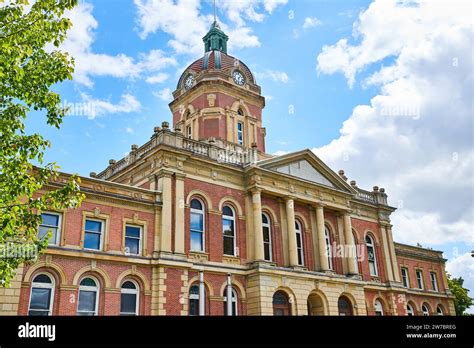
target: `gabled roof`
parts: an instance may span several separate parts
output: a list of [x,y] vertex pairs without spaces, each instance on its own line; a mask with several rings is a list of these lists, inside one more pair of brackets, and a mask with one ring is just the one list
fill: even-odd
[[306,149],[301,151],[295,152],[261,161],[257,162],[257,167],[277,172],[322,185],[332,188],[341,190],[350,193],[355,194],[358,192],[351,186],[329,167],[310,150]]

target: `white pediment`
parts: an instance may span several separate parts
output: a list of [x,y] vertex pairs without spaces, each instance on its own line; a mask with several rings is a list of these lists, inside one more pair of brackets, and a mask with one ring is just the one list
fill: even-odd
[[310,163],[306,160],[303,159],[298,161],[279,166],[271,167],[269,169],[285,174],[303,179],[325,185],[325,186],[334,187],[336,186],[329,180]]

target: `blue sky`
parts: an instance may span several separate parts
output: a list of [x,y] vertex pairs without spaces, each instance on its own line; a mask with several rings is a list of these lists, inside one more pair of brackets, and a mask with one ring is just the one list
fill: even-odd
[[[267,100],[263,118],[267,131],[266,144],[268,153],[282,153],[310,148],[335,170],[342,169],[363,188],[368,189],[375,185],[386,188],[391,205],[399,208],[393,219],[395,239],[401,242],[427,246],[442,250],[450,261],[449,272],[464,276],[469,287],[474,288],[474,265],[469,253],[473,246],[473,180],[472,67],[469,54],[473,35],[469,23],[470,3],[466,1],[453,6],[443,3],[379,1],[240,0],[236,1],[218,1],[218,21],[229,36],[230,53],[246,63],[255,74]],[[32,113],[26,130],[42,132],[53,144],[45,156],[46,161],[56,161],[63,171],[85,175],[106,168],[109,159],[120,159],[129,151],[131,143],[141,145],[149,139],[155,126],[172,119],[167,104],[179,76],[186,66],[204,53],[201,39],[212,22],[212,1],[186,0],[87,0],[70,14],[74,25],[67,42],[62,46],[76,58],[75,79],[55,87],[65,101],[73,103],[92,103],[97,113],[96,117],[76,115],[67,117],[59,131],[45,125],[43,113]]]

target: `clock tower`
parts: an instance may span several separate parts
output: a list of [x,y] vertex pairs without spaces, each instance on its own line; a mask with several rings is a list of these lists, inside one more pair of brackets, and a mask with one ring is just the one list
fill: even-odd
[[265,153],[265,129],[262,125],[262,111],[265,105],[265,100],[251,70],[240,60],[227,54],[228,37],[221,29],[215,20],[208,33],[203,37],[204,47],[204,56],[197,60],[187,67],[179,79],[177,87],[173,94],[173,101],[169,104],[173,117],[174,128],[181,130],[185,137],[197,141],[221,141],[226,147],[244,151],[256,147],[261,153]]

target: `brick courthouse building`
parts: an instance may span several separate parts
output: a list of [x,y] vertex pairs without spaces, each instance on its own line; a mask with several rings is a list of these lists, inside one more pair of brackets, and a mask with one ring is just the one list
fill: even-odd
[[[442,252],[394,243],[389,216],[395,209],[388,205],[385,189],[376,187],[369,191],[359,188],[354,181],[348,182],[342,170],[337,174],[309,150],[276,157],[265,153],[265,132],[262,117],[265,101],[252,73],[244,63],[227,54],[227,37],[215,22],[204,39],[205,54],[186,69],[180,78],[170,106],[173,117],[173,128],[165,122],[154,130],[150,140],[140,147],[132,145],[129,155],[118,161],[110,160],[106,170],[82,179],[81,189],[87,197],[80,208],[61,211],[43,212],[43,221],[38,233],[54,232],[49,247],[36,263],[21,267],[10,288],[0,290],[0,313],[17,315],[225,315],[367,315],[454,315],[453,297],[448,290]],[[64,174],[46,190],[56,187],[69,175]]]

